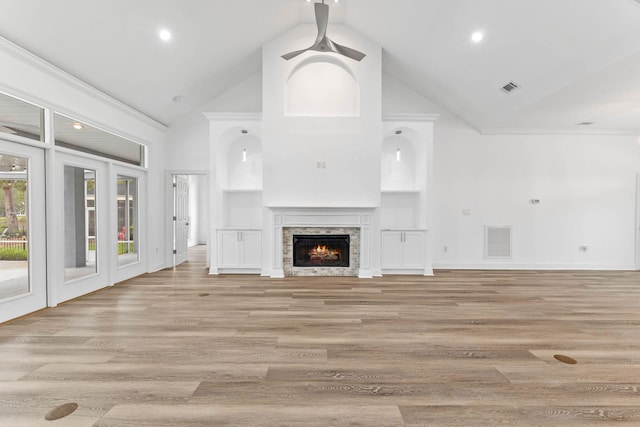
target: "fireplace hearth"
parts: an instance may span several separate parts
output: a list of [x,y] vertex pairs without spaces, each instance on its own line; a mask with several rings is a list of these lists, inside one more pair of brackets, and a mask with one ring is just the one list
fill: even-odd
[[350,235],[329,235],[325,234],[307,235],[297,235],[293,234],[293,267],[349,267],[350,239]]

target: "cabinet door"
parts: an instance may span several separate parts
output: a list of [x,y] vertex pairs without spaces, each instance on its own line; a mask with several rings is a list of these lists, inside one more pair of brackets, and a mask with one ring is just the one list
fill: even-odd
[[219,241],[218,249],[219,248],[218,258],[219,260],[219,267],[224,268],[239,268],[241,265],[240,236],[238,231],[230,231],[219,231],[218,237]]
[[404,232],[403,253],[403,268],[424,268],[425,264],[424,233],[420,231],[408,231]]
[[402,268],[402,233],[394,231],[383,231],[381,241],[381,267],[384,269],[393,269]]
[[241,234],[242,258],[242,267],[247,268],[260,268],[262,259],[261,232],[259,231],[242,231]]

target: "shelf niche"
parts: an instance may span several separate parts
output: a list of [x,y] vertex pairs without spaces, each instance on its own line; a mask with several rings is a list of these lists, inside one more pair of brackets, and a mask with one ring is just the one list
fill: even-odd
[[226,170],[222,177],[226,182],[221,182],[221,187],[230,191],[257,191],[262,189],[263,175],[263,165],[262,144],[260,139],[255,133],[250,130],[239,128],[233,128],[226,132],[221,139],[224,143],[221,151],[222,157],[227,160],[223,164]]
[[263,199],[262,191],[263,181],[263,163],[262,142],[256,130],[251,127],[232,126],[221,135],[218,147],[218,156],[221,161],[217,162],[219,185],[221,191],[221,215],[216,227],[238,229],[251,227],[260,229],[262,225]]
[[397,129],[383,140],[382,146],[381,169],[381,184],[383,192],[417,192],[416,175],[418,157],[411,138],[411,133],[405,129]]

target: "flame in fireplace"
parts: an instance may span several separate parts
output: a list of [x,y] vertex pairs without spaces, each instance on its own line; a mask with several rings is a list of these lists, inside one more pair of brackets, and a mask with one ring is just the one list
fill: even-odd
[[312,261],[315,260],[329,261],[332,260],[341,260],[341,251],[339,250],[330,249],[325,245],[319,245],[309,251],[309,256]]

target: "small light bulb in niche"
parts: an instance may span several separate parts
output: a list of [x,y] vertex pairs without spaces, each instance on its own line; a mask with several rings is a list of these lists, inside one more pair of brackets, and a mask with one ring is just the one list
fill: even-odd
[[85,127],[82,124],[78,123],[73,123],[72,126],[74,129],[79,130],[83,129]]
[[401,160],[401,152],[399,147],[396,151],[396,161],[400,162]]
[[243,149],[242,156],[242,160],[243,162],[247,162],[247,149],[245,149],[247,148]]

